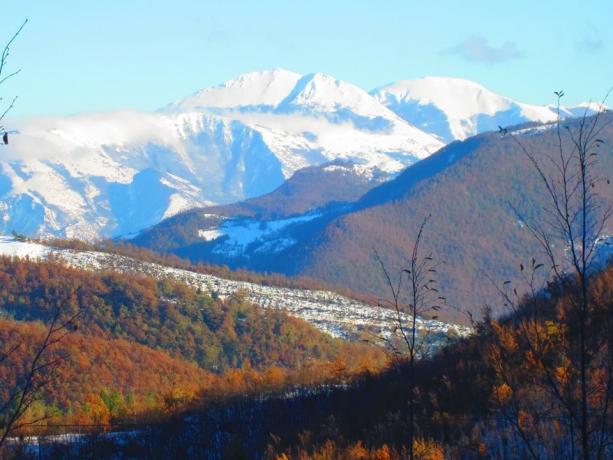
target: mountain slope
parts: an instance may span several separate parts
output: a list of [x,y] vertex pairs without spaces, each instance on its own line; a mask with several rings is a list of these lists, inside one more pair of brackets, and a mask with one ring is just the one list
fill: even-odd
[[338,159],[353,160],[389,172],[398,171],[402,164],[410,163],[431,153],[441,145],[439,141],[408,124],[366,92],[356,86],[321,73],[308,74],[303,76],[279,69],[269,71],[246,74],[212,89],[202,91],[166,107],[163,112],[179,113],[189,110],[204,111],[239,121],[262,133],[264,139],[280,157],[284,164],[303,160],[300,166],[307,166],[314,163],[309,157],[316,155],[324,162]]
[[275,190],[265,195],[248,200],[227,205],[206,207],[183,212],[139,233],[133,240],[140,246],[155,247],[157,251],[168,252],[176,248],[187,245],[200,239],[200,231],[228,219],[267,220],[291,219],[295,215],[311,213],[320,214],[328,214],[336,212],[348,203],[356,200],[369,190],[391,177],[385,174],[369,177],[364,175],[361,165],[337,162],[301,169]]
[[[503,137],[496,133],[486,133],[452,144],[406,170],[396,178],[369,191],[359,200],[333,214],[303,214],[283,223],[269,220],[211,222],[200,230],[199,237],[173,248],[173,252],[197,260],[213,260],[230,266],[311,276],[332,283],[383,296],[388,294],[385,281],[374,255],[375,247],[390,267],[401,267],[406,261],[420,221],[427,215],[432,214],[423,245],[444,263],[439,270],[441,288],[451,305],[478,314],[485,303],[496,308],[499,301],[489,277],[495,282],[517,278],[519,265],[540,254],[539,247],[512,210],[515,205],[529,217],[544,205],[544,193],[539,178],[531,164],[511,136]],[[551,125],[515,128],[515,135],[540,158],[556,148],[556,134]],[[613,129],[611,125],[613,116],[610,112],[602,116],[603,131],[599,136],[605,141],[599,155],[599,172],[606,176],[613,176]],[[248,228],[262,230],[248,240],[240,240],[241,231]],[[613,191],[603,183],[598,183],[599,191],[606,198],[613,199]],[[568,121],[572,128],[578,121]]]
[[[57,314],[62,322],[71,319],[70,334],[55,330],[51,344],[39,362],[35,386],[43,379],[49,379],[37,393],[33,409],[25,413],[25,418],[50,423],[104,424],[149,416],[171,415],[203,397],[215,399],[225,395],[267,391],[297,384],[315,384],[346,377],[367,369],[375,369],[386,364],[385,352],[380,348],[362,343],[353,343],[335,338],[276,308],[261,309],[236,292],[222,293],[215,297],[168,276],[151,277],[135,269],[122,272],[91,257],[89,269],[71,268],[59,263],[61,256],[38,262],[24,258],[0,257],[0,350],[3,358],[0,362],[0,402],[5,403],[14,389],[23,383],[43,339]],[[50,248],[30,243],[14,242],[15,253],[43,257]],[[334,363],[342,360],[342,369]]]
[[[101,402],[100,395],[115,393],[121,400],[121,414],[113,413],[124,417],[163,406],[164,397],[179,389],[194,394],[212,384],[216,376],[183,359],[170,356],[165,352],[124,340],[77,333],[68,335],[51,350],[51,357],[56,358],[70,356],[56,369],[56,378],[43,388],[35,406],[40,412],[39,405],[46,405],[50,417],[57,417],[59,412],[71,412],[74,423],[108,423],[108,409],[103,419],[96,419],[96,414],[91,411],[93,401]],[[11,388],[23,375],[31,361],[35,346],[43,340],[46,329],[40,322],[11,321],[0,319],[0,344],[18,343],[32,346],[9,356],[7,361],[0,363],[4,388]],[[6,395],[1,395],[3,403]],[[86,410],[89,402],[90,410]]]
[[244,125],[198,113],[170,115],[124,112],[112,114],[85,115],[62,119],[35,120],[19,126],[20,134],[14,135],[1,164],[3,193],[0,205],[3,231],[14,230],[30,234],[53,234],[91,238],[99,234],[123,234],[133,232],[184,209],[267,191],[265,183],[282,182],[284,177],[278,160],[262,141],[261,135]]
[[[0,258],[0,279],[5,290],[0,294],[0,311],[17,321],[48,321],[54,308],[63,308],[66,318],[81,310],[80,332],[92,336],[128,340],[151,348],[164,350],[171,355],[194,362],[201,368],[214,372],[220,372],[249,365],[261,370],[272,365],[295,369],[309,357],[332,360],[340,353],[344,343],[318,331],[304,322],[287,316],[277,309],[263,310],[238,295],[222,295],[227,300],[214,299],[209,295],[170,278],[156,278],[142,274],[110,272],[101,275],[90,271],[64,267],[57,264]],[[78,296],[65,306],[60,304],[62,298],[70,298],[69,293],[78,291]]]
[[[557,379],[552,383],[540,357],[550,358],[545,362],[560,374],[575,376],[579,368],[565,344],[578,342],[578,330],[572,310],[574,291],[551,285],[547,295],[526,299],[519,313],[500,321],[489,319],[481,323],[473,335],[445,348],[430,359],[417,361],[414,369],[402,362],[386,371],[319,392],[297,392],[264,398],[245,398],[208,406],[185,420],[147,428],[130,437],[115,436],[111,443],[113,455],[151,456],[151,452],[164,452],[165,457],[215,457],[227,445],[225,452],[251,457],[302,459],[307,458],[360,459],[405,459],[410,406],[407,389],[411,381],[415,386],[414,419],[419,421],[416,430],[415,455],[421,459],[462,458],[529,458],[536,452],[544,458],[579,458],[580,443],[572,441],[575,435],[570,424],[560,424],[558,420],[567,420],[566,410],[553,393],[545,390],[555,384],[565,388],[575,388],[579,379]],[[600,360],[609,359],[612,333],[613,301],[613,270],[608,268],[591,282],[591,297],[597,299],[588,322],[589,351],[602,370],[610,368]],[[611,383],[590,378],[588,386],[595,394],[605,394]],[[540,335],[541,345],[532,346],[528,338],[533,325],[551,333]],[[596,414],[594,430],[607,430],[601,440],[611,436],[611,424],[600,423],[605,417]],[[65,455],[91,451],[74,443],[68,446],[58,446]],[[232,427],[232,435],[221,442],[215,441],[228,427]],[[607,403],[607,398],[592,398],[590,408]],[[603,459],[613,455],[612,446],[606,444]],[[517,434],[522,423],[530,423],[530,429]],[[536,348],[539,357],[530,360]],[[548,412],[542,415],[544,401]],[[530,314],[536,306],[539,314]],[[273,443],[270,433],[276,434]]]
[[[244,281],[173,267],[120,255],[97,251],[61,249],[30,242],[20,242],[8,237],[0,237],[0,255],[16,257],[20,259],[60,261],[84,273],[72,272],[73,284],[80,280],[93,281],[113,284],[117,279],[122,280],[120,289],[131,282],[138,285],[131,290],[130,298],[148,299],[144,305],[141,300],[132,307],[137,318],[143,318],[148,327],[131,327],[132,330],[145,329],[165,330],[164,335],[175,336],[181,331],[176,343],[191,342],[190,336],[195,330],[198,337],[208,337],[206,346],[212,346],[219,337],[211,337],[205,324],[184,329],[184,324],[200,316],[193,309],[205,310],[211,307],[211,298],[229,300],[221,309],[233,315],[241,305],[249,302],[262,308],[268,328],[277,321],[279,311],[303,320],[322,332],[351,341],[361,341],[364,335],[374,338],[387,337],[395,331],[397,321],[395,311],[378,307],[320,288],[277,287],[271,277],[258,282]],[[465,335],[470,331],[463,327],[434,320],[419,318],[417,322],[419,331],[428,331],[433,344],[439,345],[447,340],[447,336]],[[172,316],[172,321],[164,320],[164,325],[156,323],[161,315],[156,312],[167,308],[168,301],[176,311]],[[4,276],[0,272],[0,279],[10,288],[19,289],[19,284],[12,275]],[[198,297],[189,296],[189,291],[171,288],[178,283],[197,289]],[[24,304],[14,313],[20,318],[27,318],[28,310],[34,308]],[[117,276],[93,277],[92,271],[112,272]],[[253,324],[258,324],[262,320],[254,317],[244,332],[248,332]],[[107,305],[117,301],[116,297],[102,297]],[[179,301],[172,301],[172,292],[179,292]],[[252,356],[249,360],[255,365],[260,361]],[[142,314],[142,308],[148,304],[147,314]],[[124,322],[132,324],[134,319],[130,317]],[[160,340],[154,334],[149,340]],[[218,360],[217,367],[226,361]],[[63,282],[59,276],[54,282]],[[179,317],[180,328],[175,325]],[[17,273],[23,277],[23,269]],[[93,303],[100,304],[98,297]],[[223,315],[218,311],[217,316]]]
[[[427,215],[432,215],[425,237],[425,250],[430,250],[442,264],[439,270],[440,288],[453,306],[479,314],[484,305],[490,305],[497,314],[503,311],[502,302],[492,283],[518,279],[520,263],[526,265],[532,257],[538,258],[542,250],[511,208],[516,206],[525,216],[532,216],[545,206],[545,192],[534,168],[511,137],[502,138],[494,133],[481,135],[448,146],[432,157],[408,169],[397,178],[369,192],[356,204],[356,211],[347,213],[314,232],[308,240],[293,250],[305,255],[299,263],[301,273],[383,294],[387,291],[371,249],[376,248],[391,267],[400,267],[407,260],[420,220]],[[555,130],[534,128],[519,134],[525,146],[541,158],[556,147]],[[601,135],[606,144],[599,154],[599,172],[607,176],[613,175],[613,130],[610,125],[613,115],[608,113],[602,125],[609,123]],[[613,190],[604,182],[598,185],[600,194],[613,201]]]

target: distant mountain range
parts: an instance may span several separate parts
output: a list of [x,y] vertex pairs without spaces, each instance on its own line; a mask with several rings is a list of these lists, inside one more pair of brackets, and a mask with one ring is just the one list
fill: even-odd
[[131,234],[189,208],[230,203],[263,195],[278,187],[301,168],[339,161],[353,164],[351,174],[360,176],[372,186],[431,154],[450,141],[503,125],[527,121],[547,121],[557,116],[551,108],[525,105],[494,94],[479,85],[461,80],[432,78],[390,85],[369,93],[353,85],[322,74],[301,75],[280,69],[242,75],[219,86],[202,90],[189,97],[172,103],[155,113],[131,111],[32,119],[12,124],[9,145],[0,150],[0,232],[16,231],[32,235],[55,235],[88,239]]
[[[455,141],[431,156],[409,167],[394,179],[376,186],[356,200],[318,206],[317,199],[301,213],[289,208],[283,213],[278,204],[283,202],[283,188],[257,200],[261,208],[257,213],[249,202],[226,208],[209,208],[183,213],[143,232],[133,241],[139,245],[199,260],[267,272],[276,271],[292,275],[306,275],[349,288],[382,296],[389,295],[383,275],[374,254],[375,248],[391,267],[401,268],[406,261],[420,221],[427,215],[432,215],[423,243],[443,264],[439,270],[441,288],[452,306],[478,313],[486,303],[496,310],[501,304],[492,283],[518,279],[519,265],[540,254],[539,246],[510,207],[518,207],[527,215],[533,215],[543,204],[546,195],[536,171],[511,137],[493,133],[485,133],[460,141]],[[510,129],[538,159],[557,147],[555,125],[530,124]],[[598,156],[600,175],[613,178],[613,112],[601,115],[601,138],[603,143]],[[594,183],[603,197],[613,200],[613,190],[608,183]],[[579,121],[571,120],[564,123],[572,128]],[[454,312],[446,312],[454,319],[459,319]],[[544,162],[548,174],[551,163]],[[606,232],[613,235],[613,228],[606,228]],[[266,212],[276,206],[276,213]],[[286,187],[294,187],[290,179]]]
[[[495,130],[500,126],[511,126],[530,121],[547,122],[556,120],[558,115],[557,107],[524,104],[494,93],[486,88],[474,82],[455,78],[427,77],[422,79],[402,81],[382,87],[371,92],[376,99],[406,121],[448,143],[454,140],[462,140],[485,131]],[[560,114],[563,118],[581,116],[586,112],[593,113],[588,103],[577,106],[560,108]]]

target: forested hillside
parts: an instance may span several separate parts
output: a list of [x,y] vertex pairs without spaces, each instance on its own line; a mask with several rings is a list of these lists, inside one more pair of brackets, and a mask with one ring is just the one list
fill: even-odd
[[[0,361],[1,380],[6,389],[2,397],[22,379],[47,330],[58,313],[60,318],[74,318],[75,328],[49,351],[50,356],[57,356],[61,362],[49,385],[44,386],[39,411],[72,421],[84,419],[95,422],[144,417],[147,413],[178,409],[172,405],[192,405],[209,396],[283,389],[287,386],[341,381],[353,374],[385,366],[386,357],[382,350],[372,346],[345,342],[318,331],[301,320],[289,317],[279,311],[263,310],[245,301],[239,293],[225,300],[216,299],[180,283],[115,273],[97,273],[67,268],[59,262],[38,262],[2,257],[0,261],[0,309],[3,319],[1,349],[9,359]],[[88,409],[94,400],[100,402],[100,397],[109,413],[102,420]],[[122,411],[114,410],[114,403],[102,397],[110,393],[121,400]]]
[[[579,285],[572,281],[567,286],[552,284],[537,296],[524,298],[517,310],[498,320],[488,317],[478,324],[477,334],[441,350],[437,355],[419,362],[415,370],[415,457],[421,460],[503,458],[569,458],[580,449],[577,440],[579,366],[577,320],[572,303]],[[112,452],[136,452],[144,456],[157,452],[165,456],[196,454],[216,459],[228,458],[287,459],[317,458],[337,460],[350,459],[407,459],[408,405],[407,387],[411,373],[407,365],[400,360],[388,370],[356,380],[347,388],[329,388],[324,391],[263,400],[247,398],[232,399],[201,412],[188,421],[180,420],[154,426],[152,432],[127,441],[126,448],[107,440],[94,445],[97,450],[109,445]],[[613,429],[613,417],[607,403],[613,397],[611,352],[613,348],[613,267],[591,279],[588,333],[590,442],[595,458],[607,459],[613,454],[609,440]],[[186,442],[185,432],[195,434]]]

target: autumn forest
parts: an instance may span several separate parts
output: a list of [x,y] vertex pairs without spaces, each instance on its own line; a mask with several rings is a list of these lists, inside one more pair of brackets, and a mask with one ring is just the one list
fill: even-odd
[[[536,106],[497,93],[471,80],[439,76],[399,81],[367,90],[365,84],[388,78],[383,69],[457,69],[458,75],[476,75],[516,94],[534,95],[549,72],[575,89],[601,84],[611,60],[605,54],[607,33],[590,24],[589,33],[576,40],[570,65],[563,69],[564,54],[580,25],[569,26],[567,8],[583,18],[592,10],[561,7],[544,15],[535,4],[492,18],[490,7],[448,6],[450,22],[432,4],[229,5],[187,1],[161,9],[155,2],[106,2],[103,7],[62,1],[22,7],[34,16],[23,19],[0,46],[0,460],[613,460],[613,112],[608,108],[613,87],[599,102],[579,103],[559,88],[553,100]],[[245,73],[182,98],[161,102],[192,85],[194,76],[221,80],[265,52],[267,61],[309,69],[311,52],[319,64],[352,76],[360,85],[322,73],[298,73],[281,68]],[[527,41],[509,41],[501,30],[543,28],[543,43],[564,29],[545,54],[525,52]],[[22,43],[26,63],[34,69],[27,79],[11,50]],[[500,45],[480,35],[485,16]],[[468,31],[472,35],[454,46],[443,45]],[[28,88],[23,103],[10,91]]]

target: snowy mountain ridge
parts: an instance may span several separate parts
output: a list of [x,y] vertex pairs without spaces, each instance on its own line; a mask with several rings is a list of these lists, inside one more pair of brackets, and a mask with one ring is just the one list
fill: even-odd
[[234,79],[225,82],[219,85],[201,90],[184,99],[177,100],[166,107],[162,111],[175,111],[196,110],[204,108],[231,108],[257,106],[275,106],[283,101],[303,76],[299,74],[282,69],[275,69],[270,71],[253,72],[241,75]]
[[[433,153],[450,140],[483,130],[530,120],[551,120],[552,108],[523,105],[518,109],[507,100],[469,82],[459,83],[453,79],[432,80],[435,84],[401,82],[370,94],[356,86],[321,73],[303,75],[280,69],[245,74],[214,87],[204,89],[151,114],[132,110],[61,117],[47,117],[8,123],[13,133],[0,158],[0,232],[15,231],[30,235],[74,237],[87,240],[133,234],[166,218],[189,208],[239,201],[271,192],[299,169],[338,160],[351,161],[365,177],[377,176],[373,172],[393,174]],[[473,105],[468,104],[476,91],[480,95]]]
[[[425,77],[420,79],[399,81],[374,90],[370,93],[379,101],[406,121],[439,138],[446,143],[456,140],[461,140],[484,131],[495,130],[499,126],[509,126],[527,122],[550,122],[558,119],[557,107],[551,106],[541,106],[522,103],[507,97],[496,94],[478,83],[458,78],[432,77]],[[581,116],[589,106],[588,114],[598,109],[598,104],[585,103],[572,107],[561,107],[560,114],[563,117]]]
[[31,235],[54,235],[86,239],[131,234],[185,209],[213,204],[223,204],[261,195],[274,189],[299,169],[340,159],[360,164],[367,175],[377,170],[393,174],[442,147],[440,141],[405,122],[363,90],[321,74],[302,76],[281,69],[243,75],[220,86],[203,90],[156,113],[131,111],[33,119],[13,124],[15,130],[0,162],[0,231],[9,232],[13,230]]

